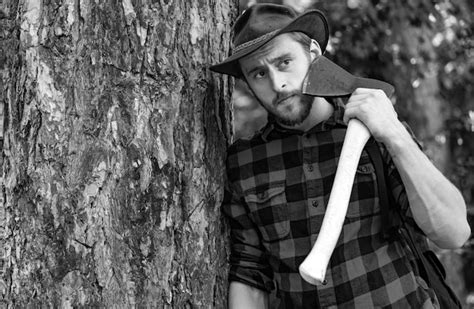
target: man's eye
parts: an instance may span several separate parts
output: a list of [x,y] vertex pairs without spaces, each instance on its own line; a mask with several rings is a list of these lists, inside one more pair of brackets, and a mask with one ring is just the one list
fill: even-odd
[[265,76],[265,72],[263,71],[257,71],[254,76],[256,77],[254,78],[263,78]]
[[291,59],[287,59],[283,60],[280,64],[281,67],[285,67],[289,65],[291,61]]

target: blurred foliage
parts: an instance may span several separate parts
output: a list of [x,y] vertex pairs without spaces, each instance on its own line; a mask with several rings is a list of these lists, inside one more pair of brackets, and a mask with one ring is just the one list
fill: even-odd
[[[428,155],[462,192],[468,205],[470,224],[474,231],[474,50],[474,19],[473,15],[474,1],[466,0],[329,0],[276,0],[270,1],[240,0],[241,10],[257,2],[270,2],[290,5],[300,12],[316,7],[326,13],[330,23],[331,37],[326,55],[337,63],[355,74],[385,80],[393,84],[397,90],[393,100],[400,118],[408,122],[424,145]],[[238,81],[234,97],[235,120],[234,127],[237,137],[250,135],[265,123],[266,113],[251,96],[244,84]],[[464,274],[465,287],[457,290],[458,294],[472,293],[470,298],[474,298],[474,242],[471,238],[462,251],[464,266],[460,272]]]

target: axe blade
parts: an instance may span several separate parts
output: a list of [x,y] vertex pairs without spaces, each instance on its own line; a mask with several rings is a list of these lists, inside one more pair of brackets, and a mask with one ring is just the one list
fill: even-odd
[[302,92],[309,95],[324,97],[333,97],[350,95],[359,87],[363,88],[380,89],[384,91],[389,98],[394,92],[394,87],[388,83],[379,80],[367,78],[358,77],[350,73],[327,58],[322,55],[312,62],[304,82]]

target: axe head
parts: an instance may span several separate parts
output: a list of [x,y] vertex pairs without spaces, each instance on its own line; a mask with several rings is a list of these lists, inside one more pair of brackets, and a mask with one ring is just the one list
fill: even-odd
[[333,97],[350,95],[357,87],[365,88],[380,89],[384,91],[389,98],[394,92],[394,87],[387,83],[379,80],[359,77],[353,75],[325,57],[321,55],[311,63],[307,76],[304,81],[302,91],[304,94],[323,97]]

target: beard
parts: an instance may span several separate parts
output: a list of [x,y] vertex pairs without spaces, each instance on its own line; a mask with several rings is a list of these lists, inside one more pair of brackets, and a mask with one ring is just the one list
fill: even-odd
[[[293,126],[301,124],[310,114],[313,103],[314,97],[302,94],[301,92],[292,92],[290,93],[278,94],[274,101],[272,103],[272,109],[267,108],[267,110],[272,116],[276,121],[282,125],[289,126]],[[294,100],[298,100],[298,102],[284,103],[285,99]],[[277,107],[281,104],[288,104],[280,108]]]

